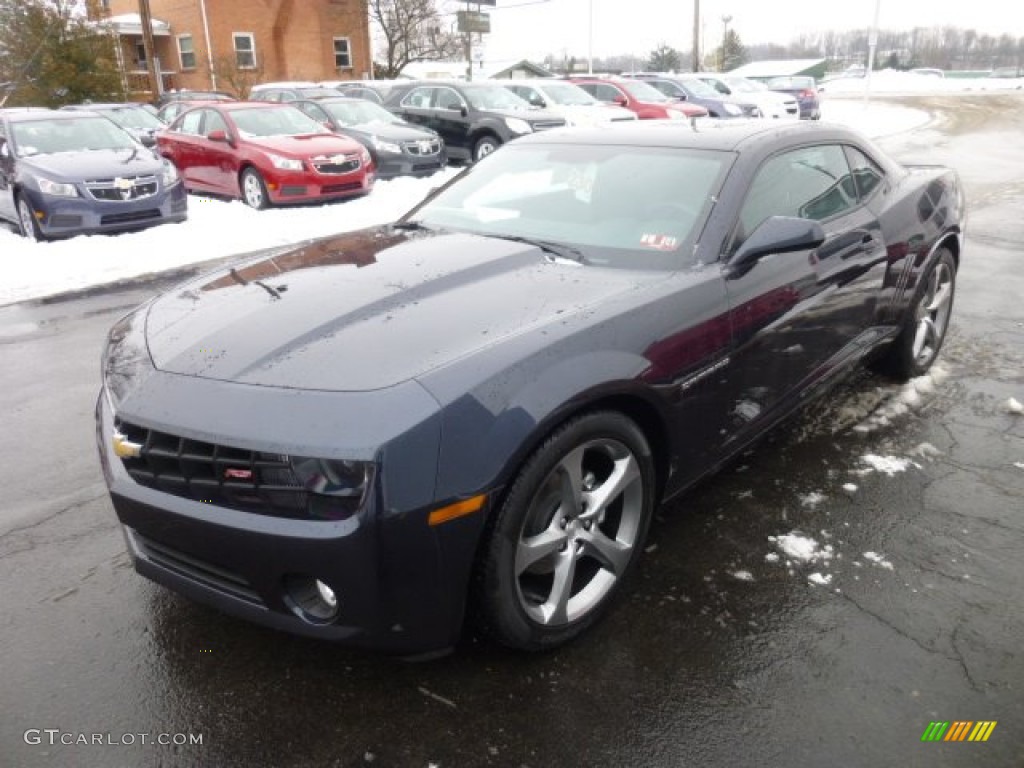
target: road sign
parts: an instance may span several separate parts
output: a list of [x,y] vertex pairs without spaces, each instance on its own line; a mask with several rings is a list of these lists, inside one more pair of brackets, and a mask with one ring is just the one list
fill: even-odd
[[471,11],[457,11],[457,27],[459,32],[466,33],[475,33],[486,34],[491,32],[489,14]]

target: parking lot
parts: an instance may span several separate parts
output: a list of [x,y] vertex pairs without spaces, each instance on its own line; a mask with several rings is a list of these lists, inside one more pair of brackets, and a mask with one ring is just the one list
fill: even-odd
[[[909,392],[867,372],[808,411],[717,476],[659,512],[635,581],[608,618],[579,642],[550,654],[516,655],[470,637],[451,657],[414,664],[281,634],[228,618],[160,588],[133,573],[96,459],[92,410],[99,384],[98,352],[107,329],[118,316],[166,284],[160,277],[115,291],[0,308],[0,407],[7,416],[0,452],[6,500],[0,513],[0,605],[4,687],[0,691],[0,764],[18,766],[263,765],[398,766],[819,766],[823,765],[1014,766],[1024,765],[1024,517],[1024,416],[1013,414],[1010,399],[1024,400],[1024,219],[1024,145],[1019,141],[1024,99],[1020,94],[945,94],[890,99],[934,114],[929,127],[882,141],[899,160],[953,165],[966,183],[970,214],[952,329],[937,373]],[[997,721],[987,743],[922,743],[930,721]]]

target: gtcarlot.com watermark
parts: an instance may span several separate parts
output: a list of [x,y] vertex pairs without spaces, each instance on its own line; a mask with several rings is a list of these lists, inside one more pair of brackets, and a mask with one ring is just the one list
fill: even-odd
[[42,745],[55,746],[60,745],[73,746],[77,745],[118,746],[148,745],[173,746],[194,746],[203,744],[203,733],[153,733],[149,732],[131,733],[96,732],[97,733],[71,732],[47,728],[45,729],[27,729],[23,735],[24,742],[29,745]]

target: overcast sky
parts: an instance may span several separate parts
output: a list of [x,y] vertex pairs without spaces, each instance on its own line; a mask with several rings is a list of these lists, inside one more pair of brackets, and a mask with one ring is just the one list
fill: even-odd
[[[485,39],[485,60],[529,58],[539,59],[550,53],[586,57],[588,44],[588,10],[592,1],[594,17],[593,50],[595,56],[631,53],[644,57],[662,41],[679,49],[689,49],[692,35],[693,0],[498,0],[497,8],[480,8],[491,13],[492,34]],[[802,33],[870,27],[876,0],[701,0],[705,50],[719,46],[723,32],[722,15],[732,15],[730,27],[736,30],[744,43],[775,42],[785,44]],[[1024,36],[1024,4],[1019,0],[880,0],[880,28],[896,30],[946,25],[975,29],[982,33]],[[453,10],[460,5],[448,4]]]

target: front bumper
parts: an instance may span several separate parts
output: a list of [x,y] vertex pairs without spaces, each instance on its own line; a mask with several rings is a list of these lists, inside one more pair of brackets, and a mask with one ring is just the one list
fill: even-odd
[[383,179],[389,179],[401,176],[423,177],[431,175],[444,169],[447,164],[447,157],[443,151],[435,155],[415,157],[404,153],[381,152],[377,151],[377,177]]
[[[104,391],[97,402],[97,441],[105,479],[136,570],[155,582],[236,617],[295,634],[401,654],[429,653],[452,647],[460,634],[466,582],[479,523],[468,518],[433,528],[427,524],[430,506],[382,514],[384,493],[376,493],[363,510],[346,520],[295,520],[230,509],[170,494],[135,483],[112,449],[115,415]],[[331,587],[338,599],[338,614],[328,622],[306,613],[296,599],[294,584],[316,578]]]
[[81,234],[125,231],[146,228],[165,223],[185,221],[187,217],[187,193],[183,184],[177,183],[169,188],[162,188],[157,194],[147,198],[125,201],[109,201],[93,200],[82,197],[68,198],[48,196],[35,192],[29,192],[28,199],[34,212],[41,213],[36,219],[41,232],[48,237],[68,237]]
[[313,173],[308,171],[263,171],[264,177],[270,199],[276,205],[348,198],[365,195],[371,192],[376,178],[375,166],[369,165],[350,173],[334,175]]

